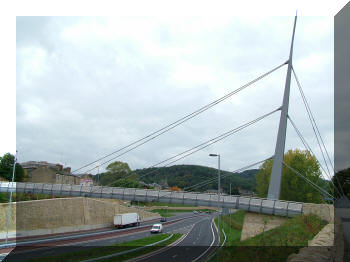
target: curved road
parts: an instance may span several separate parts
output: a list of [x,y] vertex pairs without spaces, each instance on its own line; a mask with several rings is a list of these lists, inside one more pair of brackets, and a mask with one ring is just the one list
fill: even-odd
[[148,255],[133,261],[152,262],[178,261],[187,262],[193,261],[194,262],[201,261],[205,258],[211,253],[212,249],[219,245],[219,241],[217,231],[212,220],[213,220],[213,216],[205,216],[198,221],[193,225],[191,229],[182,241],[175,246],[165,248],[159,252],[154,252],[156,253]]
[[[144,238],[150,236],[149,229],[138,231],[132,230],[136,228],[132,228],[123,232],[118,230],[111,230],[114,232],[118,233],[118,231],[122,234],[107,235],[96,239],[84,237],[80,239],[61,241],[55,241],[56,237],[45,239],[51,242],[49,242],[40,244],[36,249],[30,250],[22,250],[12,253],[6,257],[6,261],[25,261],[29,259],[37,258],[45,256],[52,256],[60,254],[74,252],[100,246],[107,246],[123,242]],[[164,225],[163,233],[182,233],[184,234],[189,233],[180,244],[185,248],[189,245],[201,245],[207,248],[211,244],[210,239],[213,239],[212,235],[212,231],[210,227],[212,216],[208,215],[204,213],[196,215],[192,213],[183,213],[169,219],[167,222],[180,218],[185,218],[185,219],[172,224]],[[149,222],[145,224],[159,223],[157,219],[157,222]],[[202,238],[208,240],[203,242]],[[206,248],[201,248],[202,252]],[[111,232],[109,230],[105,232]],[[72,234],[76,235],[77,233]]]

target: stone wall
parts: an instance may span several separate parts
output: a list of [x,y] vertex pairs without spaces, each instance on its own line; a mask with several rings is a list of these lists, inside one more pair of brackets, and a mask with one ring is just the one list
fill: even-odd
[[265,231],[278,227],[286,222],[287,218],[283,217],[270,215],[262,214],[247,212],[245,215],[241,236],[241,241],[255,236]]
[[[321,204],[303,203],[303,214],[307,215],[313,213],[329,223],[312,239],[308,243],[308,247],[302,248],[300,249],[298,254],[292,254],[288,257],[287,262],[321,262],[325,261],[342,262],[344,255],[344,241],[341,217],[334,217],[334,206],[327,204]],[[263,232],[279,226],[283,224],[287,218],[254,213],[246,213],[241,236],[241,240],[247,239]],[[337,237],[335,240],[335,234]]]
[[[314,238],[308,242],[308,247],[300,249],[298,254],[292,254],[288,257],[287,262],[321,262],[325,261],[342,262],[344,255],[344,241],[342,224],[341,217],[334,217],[334,206],[325,204],[313,204],[305,203],[303,206],[303,213],[308,214],[312,213],[317,215],[328,222],[329,222]],[[336,234],[337,238],[334,238]]]
[[68,184],[80,184],[80,178],[76,176],[69,174],[70,173],[61,172],[57,170],[52,167],[46,166],[41,166],[29,172],[27,182],[37,183]]
[[333,223],[334,219],[334,206],[329,204],[319,204],[307,203],[303,203],[303,214],[307,215],[310,214],[314,214],[318,216],[322,219],[330,223]]
[[[138,208],[123,206],[119,200],[106,200],[78,197],[73,198],[63,198],[28,201],[13,203],[12,208],[9,231],[16,231],[18,236],[55,233],[113,226],[113,219],[115,214],[133,212],[139,213],[141,220],[146,220],[152,217],[159,217],[158,214],[148,212]],[[4,203],[0,205],[0,230],[3,234],[6,229],[8,204]]]

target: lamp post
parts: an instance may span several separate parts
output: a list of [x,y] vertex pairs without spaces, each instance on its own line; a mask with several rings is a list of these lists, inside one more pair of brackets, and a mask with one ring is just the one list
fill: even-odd
[[220,213],[219,209],[220,203],[220,154],[209,154],[209,156],[216,157],[218,157],[218,224],[219,238],[220,236]]
[[[5,244],[8,244],[8,232],[10,224],[11,211],[12,203],[12,190],[10,193],[10,198],[8,208],[7,224],[6,227],[6,235]],[[18,152],[16,149],[16,152],[14,160],[13,168],[12,173],[12,177],[11,181],[12,185],[13,186],[15,174],[15,169],[17,161],[17,156]]]
[[[229,208],[230,218],[230,237],[232,234],[232,229],[231,231],[232,227],[231,215],[231,211]],[[231,196],[231,180],[230,182],[230,198]]]
[[98,182],[100,182],[100,175],[99,171],[100,165],[98,165]]

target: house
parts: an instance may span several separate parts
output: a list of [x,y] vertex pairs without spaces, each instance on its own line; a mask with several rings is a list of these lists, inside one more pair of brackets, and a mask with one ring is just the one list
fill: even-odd
[[76,176],[79,176],[80,180],[80,185],[87,186],[93,186],[93,175],[91,174],[81,174]]

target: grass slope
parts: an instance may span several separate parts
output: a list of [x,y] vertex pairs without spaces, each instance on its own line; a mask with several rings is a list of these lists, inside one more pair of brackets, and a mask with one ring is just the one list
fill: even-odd
[[[160,234],[145,238],[126,242],[116,244],[112,246],[97,247],[82,251],[59,255],[60,256],[53,256],[45,257],[37,259],[28,260],[28,262],[73,262],[104,256],[125,251],[137,248],[137,247],[144,246],[163,240],[170,236],[170,234]],[[144,249],[134,252],[109,259],[101,260],[102,261],[122,261],[143,255],[144,254],[154,251],[162,247],[166,246],[180,238],[183,234],[174,234],[173,237],[166,241],[154,246],[148,247]]]
[[158,213],[163,217],[167,217],[174,216],[176,212],[192,212],[196,210],[199,211],[204,212],[209,211],[213,211],[209,209],[198,209],[194,208],[192,209],[155,209],[151,210],[151,212]]
[[[224,229],[227,238],[225,246],[229,246],[234,244],[238,241],[240,241],[243,224],[245,213],[245,211],[241,210],[239,210],[233,214],[231,214],[231,218],[230,219],[230,215],[224,215],[220,217],[220,220],[221,234],[220,236],[222,241],[224,237],[222,233],[222,229]],[[218,225],[218,222],[216,217],[215,220],[216,225]]]

